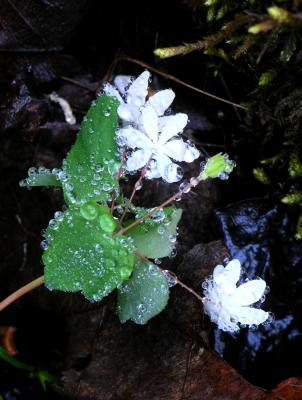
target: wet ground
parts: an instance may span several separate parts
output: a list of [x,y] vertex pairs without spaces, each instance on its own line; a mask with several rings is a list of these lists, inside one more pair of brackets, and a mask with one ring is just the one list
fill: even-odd
[[[250,385],[243,379],[268,390],[287,378],[302,375],[301,359],[302,347],[301,293],[302,277],[302,246],[295,239],[292,218],[273,196],[269,198],[264,188],[253,180],[249,171],[257,145],[251,140],[244,122],[244,114],[230,106],[197,94],[155,74],[153,80],[154,89],[172,86],[177,95],[175,110],[189,113],[190,123],[184,134],[193,140],[204,156],[224,150],[234,156],[240,168],[228,182],[203,183],[176,204],[184,210],[178,241],[176,257],[165,261],[166,266],[177,272],[183,280],[200,292],[202,279],[211,272],[213,267],[227,257],[239,258],[244,265],[246,279],[257,275],[266,279],[271,289],[264,304],[275,316],[273,322],[256,330],[243,329],[237,336],[222,333],[209,323],[196,300],[178,288],[173,288],[168,308],[146,326],[121,325],[115,314],[114,295],[100,304],[91,305],[80,296],[49,292],[41,287],[0,314],[0,326],[16,326],[15,340],[19,358],[36,367],[46,369],[62,380],[44,393],[36,380],[0,361],[0,392],[6,400],[21,399],[170,399],[264,399],[268,392]],[[169,1],[159,9],[153,2],[137,5],[124,4],[98,5],[83,0],[75,3],[67,1],[64,10],[69,17],[58,34],[54,26],[61,26],[61,2],[52,8],[53,20],[50,25],[40,12],[41,19],[21,19],[24,12],[22,4],[17,13],[8,6],[2,12],[0,38],[0,127],[1,208],[0,225],[1,240],[0,295],[5,296],[43,273],[40,244],[41,232],[55,212],[63,206],[63,200],[59,191],[38,188],[28,191],[18,185],[30,166],[58,167],[75,139],[78,125],[72,126],[67,123],[60,108],[46,96],[53,91],[69,101],[79,124],[103,79],[119,72],[137,74],[142,68],[124,59],[112,66],[112,61],[124,54],[141,59],[194,85],[225,97],[231,92],[233,98],[242,96],[240,77],[234,83],[231,70],[214,80],[208,59],[199,54],[163,62],[154,59],[152,52],[155,46],[190,41],[199,31],[184,3]],[[160,182],[146,183],[137,201],[154,206],[175,191],[177,185],[168,187]],[[190,169],[185,172],[189,178],[195,171]],[[221,357],[235,369],[230,368]]]

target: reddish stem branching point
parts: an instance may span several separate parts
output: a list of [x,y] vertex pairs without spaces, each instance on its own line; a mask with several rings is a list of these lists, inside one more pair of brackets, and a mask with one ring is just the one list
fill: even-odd
[[194,181],[189,183],[182,189],[181,189],[176,193],[160,205],[138,219],[129,225],[119,230],[116,234],[117,235],[121,235],[133,228],[135,226],[141,223],[148,218],[155,214],[166,206],[171,203],[176,199],[179,198],[185,193],[189,192],[191,188],[196,186],[203,179],[199,177]]

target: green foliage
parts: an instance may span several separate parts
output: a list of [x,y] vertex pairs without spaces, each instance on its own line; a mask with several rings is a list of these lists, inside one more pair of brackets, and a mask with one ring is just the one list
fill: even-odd
[[33,167],[28,170],[28,177],[20,182],[20,186],[23,187],[48,186],[46,187],[52,186],[61,187],[61,183],[57,176],[56,175],[56,170],[50,171],[50,170],[43,167],[41,167],[37,169]]
[[260,77],[259,82],[259,86],[265,86],[267,85],[276,77],[277,73],[275,69],[271,69],[263,73]]
[[[167,48],[156,49],[155,53],[160,57],[168,57],[187,54],[193,51],[200,51],[211,57],[213,76],[218,76],[224,80],[229,74],[229,69],[233,67],[234,82],[247,82],[246,89],[241,92],[235,102],[241,104],[249,98],[249,108],[247,116],[247,131],[251,132],[251,138],[245,138],[246,142],[252,142],[257,150],[254,159],[254,164],[251,168],[254,176],[259,182],[275,187],[275,192],[280,193],[280,199],[285,198],[288,205],[293,206],[292,197],[284,197],[285,193],[302,191],[301,179],[302,175],[302,110],[301,106],[302,90],[301,81],[302,73],[300,52],[302,36],[301,2],[285,0],[245,0],[241,1],[231,0],[184,0],[193,11],[194,18],[202,32],[202,37],[195,37],[197,41]],[[230,93],[238,94],[238,87],[228,80],[226,84]],[[295,203],[295,207],[302,207],[299,203]]]
[[117,126],[118,116],[116,111],[119,103],[115,98],[106,95],[102,95],[94,102],[85,117],[76,141],[63,163],[63,171],[65,175],[62,180],[63,189],[67,201],[72,204],[83,204],[89,201],[103,201],[107,200],[112,192],[118,190],[118,183],[114,175],[118,168],[120,161],[117,146],[115,139],[115,133]]
[[148,264],[137,261],[131,279],[119,288],[118,293],[118,314],[121,321],[124,322],[130,319],[136,323],[142,325],[147,323],[149,319],[150,319],[162,311],[167,304],[169,296],[169,290],[166,278],[165,277],[159,268],[152,264]]
[[45,265],[45,283],[48,288],[72,292],[81,291],[88,300],[97,301],[108,295],[114,289],[129,277],[133,269],[134,259],[134,248],[129,239],[119,236],[111,237],[102,229],[99,218],[103,213],[102,207],[93,220],[83,218],[79,209],[66,210],[58,220],[51,220],[46,232],[45,238],[49,244],[43,255],[43,261]]
[[150,222],[144,222],[131,229],[128,234],[133,240],[133,242],[139,253],[144,256],[150,258],[157,258],[166,257],[170,255],[175,246],[177,231],[177,226],[181,217],[182,210],[174,207],[167,207],[162,212],[162,220],[151,225]]
[[[55,381],[55,377],[48,373],[47,371],[43,370],[37,370],[32,366],[25,363],[21,361],[7,353],[7,352],[4,348],[0,346],[0,358],[12,366],[18,369],[26,371],[30,374],[30,377],[37,378],[39,381],[44,391],[46,391],[46,385]],[[0,398],[1,400],[1,395]]]
[[[45,285],[51,290],[60,290],[68,292],[81,292],[89,301],[99,301],[109,294],[115,289],[119,287],[119,315],[122,320],[131,319],[140,324],[145,323],[164,308],[168,300],[169,290],[166,279],[158,267],[154,265],[140,262],[141,257],[159,258],[169,256],[175,245],[178,224],[182,211],[172,206],[164,209],[128,231],[126,237],[118,233],[122,227],[114,216],[114,209],[109,209],[107,202],[112,196],[116,197],[119,189],[116,173],[120,163],[115,134],[117,127],[117,114],[118,100],[103,94],[93,103],[82,124],[76,141],[63,163],[63,168],[49,171],[44,168],[38,170],[30,169],[28,178],[22,182],[22,186],[61,186],[68,206],[64,212],[58,211],[50,222],[44,234],[45,240],[40,244],[44,250],[43,261],[45,266],[44,275]],[[151,210],[133,206],[129,209],[137,219],[147,214]],[[116,202],[120,211],[124,211],[125,203],[120,194]],[[42,385],[46,378],[43,374],[39,378]]]

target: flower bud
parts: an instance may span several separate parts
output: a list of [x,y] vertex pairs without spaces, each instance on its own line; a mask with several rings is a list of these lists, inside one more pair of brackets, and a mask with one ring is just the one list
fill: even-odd
[[272,6],[267,9],[267,10],[270,17],[281,23],[290,23],[291,18],[290,17],[290,13],[286,10],[280,7],[276,6]]
[[235,161],[230,160],[228,154],[219,153],[208,159],[206,163],[202,165],[200,174],[198,179],[205,180],[211,178],[218,178],[224,180],[228,179],[229,174],[230,174],[236,165]]

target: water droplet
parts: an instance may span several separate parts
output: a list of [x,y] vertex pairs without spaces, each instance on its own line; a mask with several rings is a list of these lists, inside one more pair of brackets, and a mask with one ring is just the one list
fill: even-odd
[[169,240],[171,243],[175,243],[177,239],[177,235],[176,234],[172,234],[169,236]]
[[159,222],[164,220],[165,218],[165,214],[163,210],[159,210],[159,211],[155,213],[152,217],[152,220],[156,222]]
[[229,176],[226,172],[222,171],[224,172],[221,172],[218,174],[218,178],[222,180],[226,180],[230,177]]
[[159,235],[163,235],[165,231],[164,227],[163,226],[159,226],[157,230],[157,231]]
[[60,211],[56,211],[58,212],[55,212],[54,217],[55,219],[61,221],[63,219],[64,213]]
[[184,193],[188,193],[191,189],[187,181],[182,182],[179,186],[179,189]]
[[36,174],[37,174],[37,169],[33,167],[32,167],[30,168],[29,168],[28,172],[28,176],[32,176]]
[[68,183],[65,184],[65,189],[70,192],[72,191],[74,187],[73,184],[72,184],[68,182]]
[[68,181],[68,177],[66,173],[64,171],[60,170],[57,175],[58,179],[62,182],[64,182]]
[[49,246],[48,245],[47,241],[43,240],[44,241],[41,241],[40,245],[41,249],[46,250],[47,250]]
[[59,227],[59,222],[57,220],[53,219],[52,219],[48,222],[50,223],[48,224],[51,229],[57,230]]
[[199,181],[197,178],[193,177],[190,179],[190,184],[194,187],[196,187],[198,185]]

